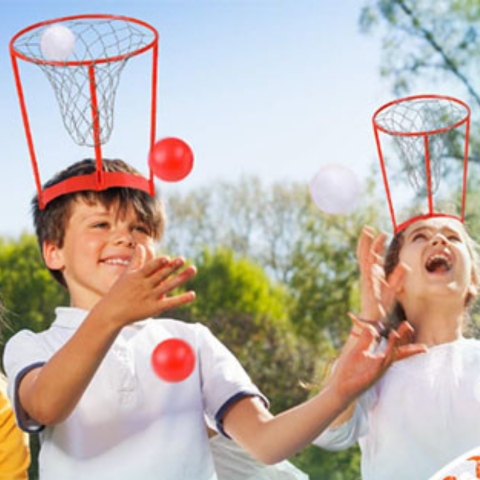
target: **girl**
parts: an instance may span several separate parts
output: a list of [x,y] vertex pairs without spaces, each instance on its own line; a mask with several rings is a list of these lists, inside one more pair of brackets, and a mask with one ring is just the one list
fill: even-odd
[[[395,363],[380,380],[344,411],[314,443],[329,450],[345,450],[358,440],[362,453],[362,480],[426,480],[443,466],[462,453],[480,444],[480,341],[463,337],[462,332],[467,322],[469,309],[477,296],[478,274],[477,256],[473,242],[460,221],[446,217],[431,217],[417,220],[395,236],[387,252],[384,269],[386,280],[390,278],[396,265],[403,262],[408,270],[403,280],[393,290],[378,274],[384,235],[379,235],[374,241],[371,229],[364,229],[360,238],[358,252],[361,274],[362,302],[361,318],[378,321],[396,296],[393,324],[406,318],[415,329],[415,341],[429,346],[427,354],[414,356]],[[355,330],[360,331],[364,322],[356,321]],[[348,345],[355,344],[356,336],[349,336]]]

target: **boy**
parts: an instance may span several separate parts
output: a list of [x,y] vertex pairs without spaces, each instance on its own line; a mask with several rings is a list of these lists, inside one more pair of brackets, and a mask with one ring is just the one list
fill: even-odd
[[[45,263],[57,280],[69,289],[71,307],[56,309],[57,318],[48,330],[39,334],[22,330],[6,346],[5,363],[10,382],[9,391],[20,426],[30,432],[41,432],[40,480],[123,480],[212,480],[216,478],[209,448],[204,415],[217,425],[219,431],[233,439],[263,463],[275,463],[291,455],[312,441],[349,403],[355,396],[370,385],[393,360],[394,347],[405,340],[392,334],[385,354],[369,355],[368,348],[376,334],[368,327],[355,348],[343,355],[327,388],[311,400],[276,417],[267,412],[267,401],[232,355],[205,327],[167,319],[153,320],[148,318],[195,300],[193,291],[175,296],[166,295],[196,274],[194,266],[175,273],[185,263],[181,258],[154,257],[153,243],[163,232],[164,218],[158,201],[144,192],[122,187],[97,192],[86,191],[62,195],[40,210],[36,199],[33,205],[36,230]],[[182,383],[168,384],[156,378],[150,367],[150,354],[159,342],[172,337],[182,338],[194,348],[197,361],[194,372]],[[50,186],[70,177],[95,172],[95,162],[86,159],[60,173],[46,185]],[[137,173],[123,162],[104,160],[104,170]],[[413,347],[407,355],[420,350]]]

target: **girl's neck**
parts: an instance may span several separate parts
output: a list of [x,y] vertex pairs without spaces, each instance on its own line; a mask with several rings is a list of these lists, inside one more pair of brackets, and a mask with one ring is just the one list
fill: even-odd
[[463,305],[449,305],[442,302],[439,302],[434,305],[419,305],[406,311],[407,319],[415,329],[415,341],[430,346],[452,342],[462,337],[462,331],[464,323],[465,311]]

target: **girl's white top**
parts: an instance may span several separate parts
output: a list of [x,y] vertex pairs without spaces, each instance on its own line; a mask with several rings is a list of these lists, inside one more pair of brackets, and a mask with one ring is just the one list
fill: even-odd
[[358,441],[362,452],[362,480],[426,480],[456,457],[480,444],[480,341],[462,338],[456,341],[431,347],[427,352],[394,363],[380,380],[358,399],[353,417],[344,424],[326,431],[313,443],[328,450],[344,450]]

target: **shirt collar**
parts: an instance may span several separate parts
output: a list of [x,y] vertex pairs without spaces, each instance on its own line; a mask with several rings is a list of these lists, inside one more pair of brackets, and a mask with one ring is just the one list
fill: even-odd
[[[52,325],[55,326],[64,328],[77,329],[85,319],[89,315],[90,311],[75,307],[58,307],[55,309],[56,317]],[[128,326],[134,328],[140,328],[145,325],[148,321],[148,319],[136,322]]]

